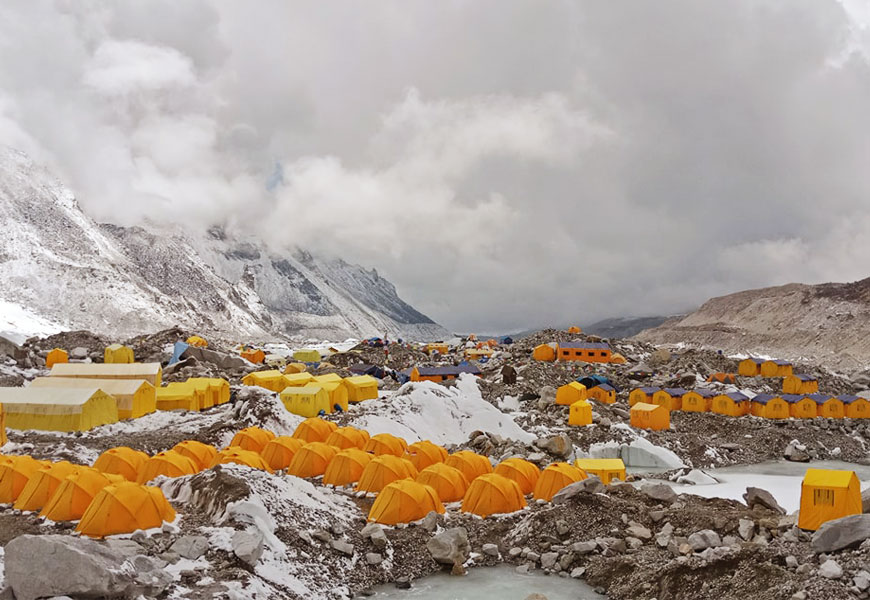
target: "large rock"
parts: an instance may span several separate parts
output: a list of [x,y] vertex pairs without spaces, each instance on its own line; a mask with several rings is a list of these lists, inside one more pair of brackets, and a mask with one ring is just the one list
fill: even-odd
[[466,562],[469,556],[470,549],[467,530],[462,527],[458,527],[445,530],[435,535],[427,541],[427,547],[433,559],[440,564],[453,565],[461,565]]
[[570,484],[556,493],[551,500],[553,504],[563,504],[568,502],[573,498],[579,495],[586,494],[593,494],[605,492],[605,487],[601,481],[596,475],[583,480]]
[[181,354],[181,359],[192,357],[199,361],[211,363],[224,370],[235,369],[245,369],[251,367],[251,364],[240,356],[233,354],[229,354],[205,348],[190,346]]
[[830,579],[838,579],[842,577],[843,573],[842,567],[835,561],[831,559],[828,559],[820,565],[818,572],[820,576]]
[[776,501],[772,494],[762,488],[752,487],[747,487],[747,490],[743,497],[747,505],[750,509],[759,505],[782,514],[786,514],[786,511]]
[[573,444],[570,439],[566,434],[560,434],[551,437],[538,439],[535,443],[540,448],[558,457],[564,458],[570,456],[574,450]]
[[253,529],[249,531],[236,531],[231,538],[231,544],[233,553],[241,560],[251,566],[255,566],[264,550],[264,535],[258,530]]
[[678,496],[671,486],[663,483],[643,483],[640,489],[644,494],[653,499],[667,504],[671,504],[677,500]]
[[862,542],[870,537],[870,515],[852,515],[824,523],[813,535],[811,544],[814,552],[819,553],[827,553],[845,548]]
[[722,545],[721,538],[715,531],[707,529],[696,532],[692,534],[688,537],[688,542],[694,551],[698,552],[710,548],[714,548]]
[[12,358],[16,358],[21,351],[21,347],[14,342],[4,337],[0,336],[0,355],[4,355],[8,356]]
[[170,548],[171,551],[186,559],[195,560],[204,555],[207,551],[209,546],[207,537],[202,536],[183,536],[176,540]]
[[129,556],[136,549],[132,546],[111,546],[88,539],[61,535],[22,535],[10,541],[5,547],[5,582],[15,595],[16,600],[34,600],[38,598],[58,596],[111,597],[117,596],[134,597],[140,595],[157,596],[172,582],[172,577],[161,568],[165,564],[141,555]]
[[654,351],[647,360],[647,364],[652,367],[656,367],[661,366],[668,363],[671,359],[671,353],[667,349],[661,348]]
[[870,488],[863,491],[861,496],[862,500],[862,513],[870,513]]
[[88,358],[89,352],[87,348],[83,347],[75,347],[70,351],[69,356],[72,359],[79,360],[83,360]]
[[792,439],[786,447],[784,451],[784,457],[788,460],[794,462],[809,462],[810,458],[809,454],[807,452],[807,447],[801,444],[796,440]]

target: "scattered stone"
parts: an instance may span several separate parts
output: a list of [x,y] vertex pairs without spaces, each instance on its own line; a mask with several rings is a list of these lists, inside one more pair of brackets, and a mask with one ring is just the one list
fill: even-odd
[[791,440],[784,450],[784,456],[786,460],[797,462],[809,462],[810,458],[809,454],[807,452],[807,447],[801,444],[796,440]]
[[467,529],[460,527],[445,530],[431,537],[427,542],[427,548],[435,561],[441,564],[455,565],[456,564],[462,565],[468,558],[470,549],[468,539]]
[[556,531],[559,536],[562,537],[566,536],[571,530],[569,526],[565,520],[560,519],[556,521]]
[[791,600],[807,600],[807,593],[802,590],[797,592],[791,596]]
[[853,584],[858,590],[863,592],[870,588],[870,574],[866,570],[862,570],[857,573],[853,579]]
[[367,564],[375,566],[380,564],[383,562],[383,558],[381,554],[377,553],[366,553],[365,558]]
[[555,494],[551,501],[554,504],[565,504],[571,499],[582,494],[589,494],[602,493],[605,491],[605,487],[598,477],[593,476],[586,479],[571,484],[565,487]]
[[236,531],[231,538],[231,545],[233,553],[242,561],[251,566],[255,566],[264,550],[264,538],[262,533],[256,529],[251,531]]
[[518,566],[517,566],[515,570],[518,574],[527,574],[530,570],[530,565],[526,564]]
[[313,533],[313,537],[318,540],[324,542],[329,542],[332,540],[332,536],[330,532],[324,529],[318,529]]
[[72,359],[80,360],[84,360],[88,358],[89,353],[87,348],[83,347],[77,347],[70,350],[69,357]]
[[749,541],[753,536],[755,532],[755,524],[752,520],[744,519],[740,519],[738,522],[738,533],[743,540]]
[[785,563],[788,568],[792,569],[796,569],[799,563],[797,558],[792,555],[788,555],[785,559]]
[[832,559],[828,559],[819,566],[819,576],[831,579],[838,579],[843,576],[843,571],[840,565]]
[[410,578],[406,577],[401,577],[395,580],[395,584],[398,589],[411,589],[411,583]]
[[666,513],[664,510],[651,510],[648,514],[652,521],[656,523],[660,522],[664,517]]
[[171,551],[186,559],[195,560],[204,555],[208,550],[208,539],[203,536],[182,536],[176,540],[170,548]]
[[515,558],[519,557],[522,553],[522,549],[518,547],[512,547],[509,551],[509,553],[508,553],[511,558]]
[[644,483],[641,487],[641,491],[649,497],[657,501],[669,504],[674,503],[678,497],[674,490],[669,485],[662,483]]
[[583,541],[574,543],[571,547],[574,552],[578,554],[583,555],[591,553],[597,550],[598,544],[594,541]]
[[630,522],[628,527],[626,531],[627,535],[636,538],[640,540],[648,540],[652,539],[653,535],[651,531],[647,528],[638,523],[634,522]]
[[483,554],[494,557],[499,557],[499,550],[497,544],[487,543],[482,546],[482,550]]
[[541,555],[540,559],[542,568],[548,569],[553,567],[556,563],[559,556],[557,552],[549,552]]
[[826,553],[842,549],[862,542],[870,537],[870,515],[852,515],[824,523],[812,536],[812,550],[817,553]]
[[719,535],[715,531],[707,529],[696,532],[692,534],[688,537],[688,543],[692,548],[696,552],[709,548],[721,546],[722,543]]
[[566,434],[560,434],[546,438],[540,438],[534,442],[536,446],[560,458],[565,458],[571,455],[574,450],[572,441]]
[[350,556],[354,556],[354,548],[353,544],[343,540],[335,540],[331,542],[332,548],[337,551],[346,555]]
[[748,507],[751,509],[758,505],[777,512],[784,515],[786,512],[776,501],[772,494],[764,489],[755,487],[747,487],[747,491],[742,495]]
[[582,577],[585,573],[586,569],[583,567],[577,567],[572,570],[569,577],[577,579]]
[[437,529],[438,523],[438,514],[434,511],[430,511],[424,518],[421,523],[421,526],[428,532],[432,533]]

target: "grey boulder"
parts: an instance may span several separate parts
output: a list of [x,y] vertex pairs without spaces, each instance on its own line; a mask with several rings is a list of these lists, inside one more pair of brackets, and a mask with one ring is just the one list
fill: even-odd
[[827,553],[859,544],[870,537],[870,515],[852,515],[824,523],[812,536],[811,546],[815,553]]
[[427,547],[433,559],[440,564],[453,565],[462,565],[469,557],[470,550],[467,529],[460,527],[445,530],[431,537],[427,542]]

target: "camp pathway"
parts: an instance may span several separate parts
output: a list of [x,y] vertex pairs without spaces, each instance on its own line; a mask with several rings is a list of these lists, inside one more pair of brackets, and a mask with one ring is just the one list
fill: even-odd
[[713,469],[702,470],[718,480],[718,484],[702,485],[680,484],[667,482],[678,493],[685,493],[710,498],[724,498],[742,501],[747,487],[758,487],[769,491],[783,508],[789,513],[797,511],[800,503],[801,483],[807,468],[815,468],[854,471],[861,482],[862,490],[870,487],[870,466],[840,461],[816,461],[801,463],[782,460],[749,465],[737,465]]

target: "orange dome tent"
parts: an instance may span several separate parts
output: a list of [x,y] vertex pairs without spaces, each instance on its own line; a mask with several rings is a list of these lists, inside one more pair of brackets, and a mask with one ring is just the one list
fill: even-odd
[[54,364],[65,363],[69,363],[68,353],[64,350],[58,348],[54,348],[47,354],[46,359],[46,367],[50,369]]
[[534,464],[526,460],[519,458],[508,458],[497,465],[494,470],[494,473],[504,476],[514,481],[518,484],[523,495],[527,495],[533,492],[540,475],[540,469]]
[[287,470],[288,474],[303,478],[307,478],[319,476],[324,474],[328,465],[338,452],[336,448],[323,442],[311,442],[306,444],[295,453]]
[[470,512],[482,517],[486,517],[495,514],[510,513],[521,509],[527,506],[526,501],[517,483],[509,478],[493,473],[482,475],[472,481],[462,501],[461,512]]
[[262,350],[256,349],[249,349],[241,351],[240,355],[245,359],[254,364],[260,364],[264,362],[265,358],[265,354]]
[[186,338],[186,343],[192,346],[197,347],[204,348],[208,347],[208,343],[205,339],[198,335],[194,335]]
[[394,481],[404,479],[414,479],[418,473],[410,461],[388,454],[376,456],[366,467],[362,473],[356,490],[365,492],[378,493],[382,491],[385,486]]
[[368,521],[389,525],[412,522],[424,518],[431,510],[443,515],[445,510],[435,491],[430,487],[405,478],[388,484],[378,496],[374,502],[368,516]]
[[16,510],[29,511],[40,510],[47,503],[62,481],[66,476],[76,473],[82,468],[67,461],[54,462],[40,468],[32,474],[18,496],[13,506]]
[[243,449],[239,447],[229,447],[218,452],[211,464],[208,466],[213,467],[220,464],[238,464],[266,471],[271,473],[272,470],[259,454],[253,451]]
[[185,440],[175,445],[172,449],[178,453],[192,460],[196,466],[198,471],[207,469],[214,459],[217,453],[217,449],[210,445],[194,440]]
[[542,471],[534,490],[534,499],[543,499],[549,502],[556,493],[566,486],[576,482],[587,478],[586,473],[581,469],[567,463],[561,462],[557,462],[549,465]]
[[196,473],[200,470],[192,459],[173,450],[168,450],[157,454],[147,460],[139,471],[137,482],[141,484],[150,481],[156,477],[162,475],[169,477],[179,477]]
[[300,439],[307,443],[310,442],[325,442],[328,437],[337,427],[335,423],[321,419],[317,417],[304,419],[297,427],[292,436],[293,438]]
[[404,457],[412,462],[419,472],[431,465],[444,462],[448,455],[446,449],[433,443],[427,439],[422,441],[413,443],[409,445]]
[[362,450],[366,445],[370,438],[367,431],[358,429],[353,427],[341,427],[332,431],[324,442],[339,449],[356,448]]
[[373,459],[373,455],[365,452],[358,448],[349,448],[339,451],[328,465],[323,477],[323,485],[343,486],[358,482],[365,468]]
[[488,458],[467,450],[463,450],[448,456],[444,463],[460,470],[471,483],[478,476],[493,472],[493,468]]
[[243,429],[237,432],[228,446],[234,447],[238,447],[258,453],[260,453],[267,443],[276,437],[271,431],[252,426]]
[[101,538],[109,535],[131,533],[137,530],[160,527],[164,521],[173,521],[176,515],[175,511],[166,499],[160,488],[141,485],[130,482],[122,482],[105,487],[98,493],[86,510],[75,530],[83,535]]
[[369,439],[364,448],[365,451],[378,455],[383,455],[387,454],[399,457],[403,456],[407,448],[407,444],[404,439],[398,437],[387,433],[381,433],[373,436]]
[[109,449],[103,452],[94,463],[93,468],[105,474],[117,474],[123,476],[126,480],[135,482],[138,478],[139,471],[149,457],[146,453],[128,447],[122,446]]
[[289,465],[296,452],[305,445],[305,441],[287,436],[279,436],[267,443],[260,454],[264,461],[274,470],[286,469]]
[[54,521],[66,521],[79,520],[98,492],[109,485],[126,481],[121,475],[104,474],[93,468],[82,467],[77,473],[69,475],[63,479],[40,513],[41,516]]
[[460,470],[440,462],[431,465],[422,470],[416,478],[415,481],[433,488],[442,502],[455,502],[461,500],[464,496],[467,490],[469,483],[464,474]]
[[49,462],[45,461],[38,461],[29,456],[25,455],[23,456],[8,456],[10,460],[0,463],[0,503],[12,503],[17,499],[30,477]]

